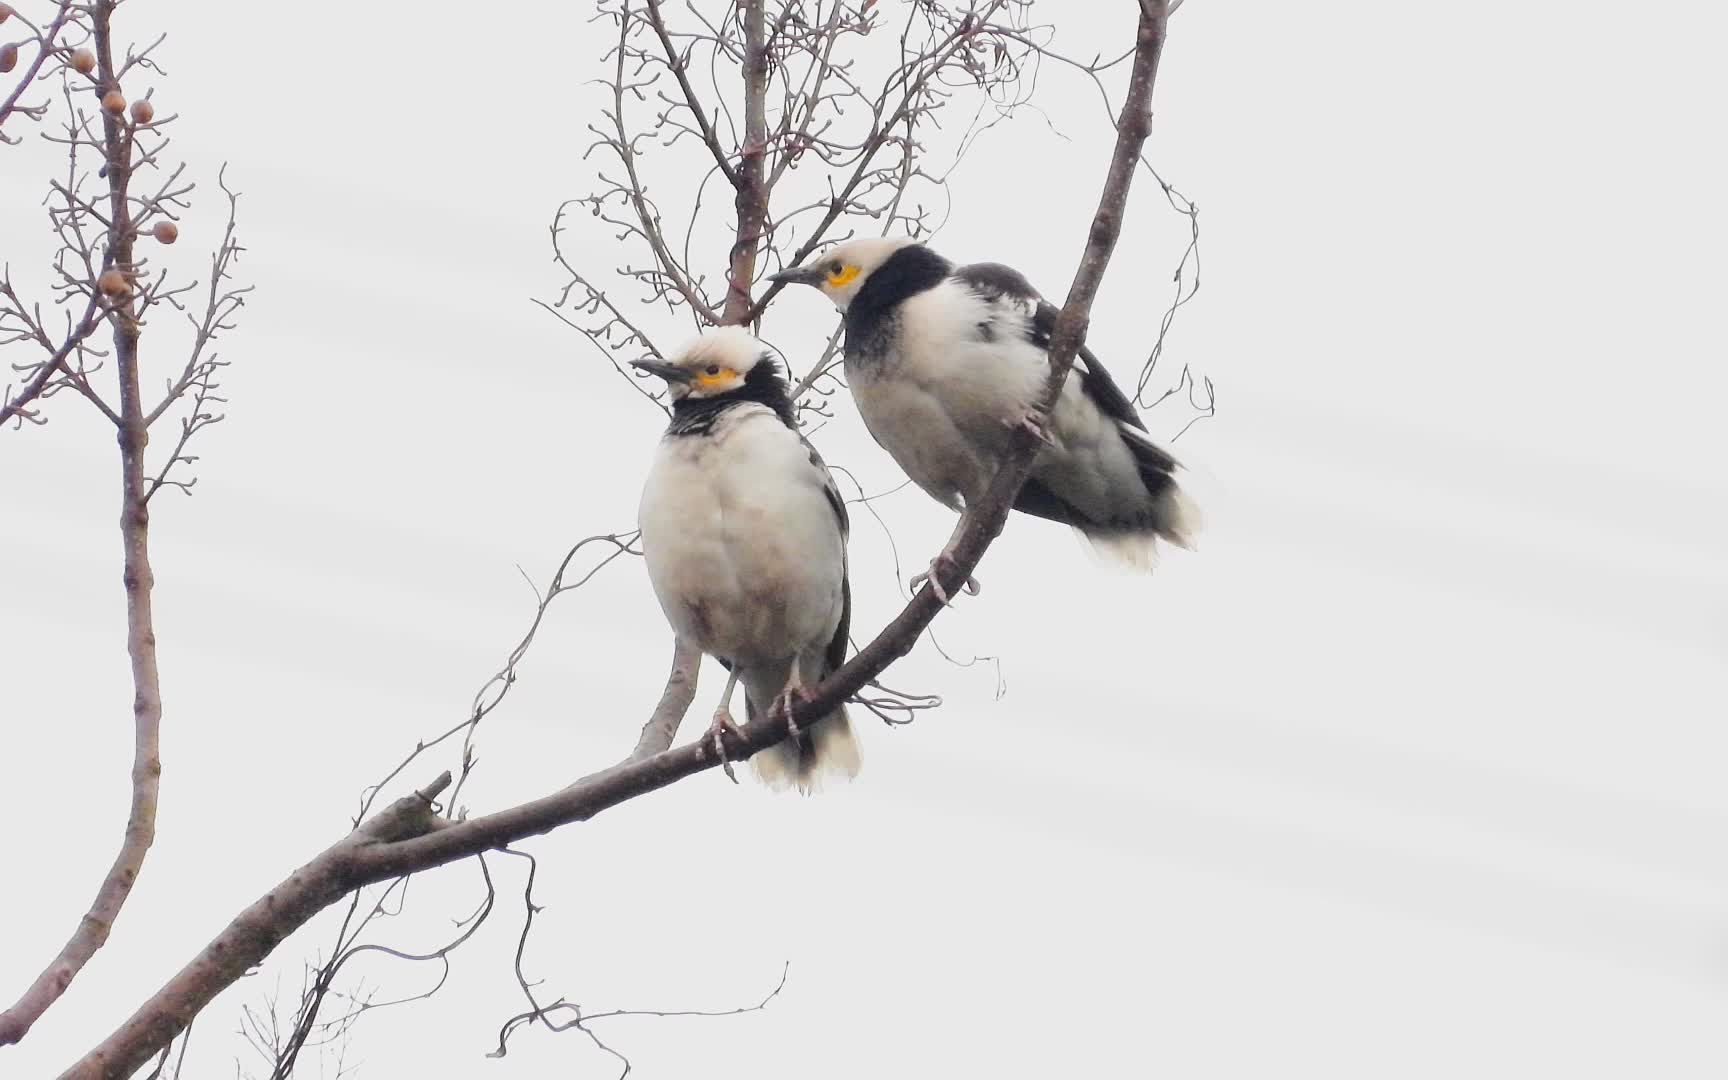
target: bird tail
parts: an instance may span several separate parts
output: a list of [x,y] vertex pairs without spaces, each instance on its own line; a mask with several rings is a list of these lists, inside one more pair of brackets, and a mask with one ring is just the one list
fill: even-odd
[[1197,504],[1181,487],[1176,475],[1180,467],[1176,459],[1152,440],[1143,430],[1124,424],[1119,427],[1125,444],[1132,454],[1147,492],[1152,496],[1152,510],[1147,523],[1150,531],[1166,541],[1184,549],[1192,550],[1201,527],[1201,516]]
[[1176,477],[1180,467],[1176,459],[1156,444],[1144,431],[1126,424],[1118,424],[1124,445],[1129,449],[1151,503],[1135,511],[1132,520],[1098,524],[1076,515],[1067,520],[1099,556],[1110,562],[1147,572],[1156,566],[1158,540],[1192,551],[1201,527],[1201,515],[1196,501],[1184,490]]
[[776,790],[795,789],[805,796],[819,790],[825,782],[850,780],[856,776],[861,767],[861,753],[843,706],[804,729],[798,734],[757,753],[750,760],[756,775],[766,786]]
[[1153,531],[1164,540],[1186,550],[1194,550],[1202,524],[1202,517],[1198,504],[1180,485],[1172,475],[1163,490],[1155,494]]

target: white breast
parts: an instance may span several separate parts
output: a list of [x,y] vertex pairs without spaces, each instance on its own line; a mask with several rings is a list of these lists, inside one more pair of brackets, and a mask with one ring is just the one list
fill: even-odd
[[643,549],[651,581],[665,614],[679,636],[711,654],[746,665],[766,664],[827,643],[839,621],[845,544],[837,518],[823,491],[825,476],[813,463],[803,442],[768,409],[753,405],[730,408],[707,435],[669,436],[660,444],[643,493],[639,516]]
[[1028,315],[1024,308],[1006,301],[991,303],[956,282],[949,281],[909,299],[901,306],[900,347],[902,376],[934,389],[956,422],[975,439],[1005,445],[1006,429],[1019,422],[1040,393],[1049,369],[1044,351],[1027,341]]
[[1024,339],[1029,312],[1008,302],[990,303],[956,282],[947,281],[900,304],[893,354],[877,368],[863,370],[849,364],[847,377],[867,428],[915,482],[938,500],[958,509],[957,498],[976,500],[992,475],[1013,426],[1025,416],[1040,391],[1049,368],[1043,352]]

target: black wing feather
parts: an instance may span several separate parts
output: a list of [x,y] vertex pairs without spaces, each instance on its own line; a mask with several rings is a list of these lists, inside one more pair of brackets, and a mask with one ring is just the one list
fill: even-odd
[[824,493],[838,521],[843,541],[849,540],[850,527],[849,516],[843,497],[823,459],[813,445],[800,432],[800,440],[808,451],[811,464],[824,477]]
[[828,673],[832,673],[844,664],[849,643],[849,631],[851,608],[851,595],[849,583],[849,574],[843,571],[842,584],[842,611],[835,633],[826,650],[825,659]]
[[[1027,340],[1047,351],[1060,309],[1043,298],[1025,277],[1015,269],[999,263],[977,263],[958,268],[952,275],[991,301],[1007,299],[1022,303],[1031,309],[1031,330]],[[1080,363],[1076,364],[1085,394],[1110,418],[1143,431],[1145,425],[1131,401],[1114,381],[1107,369],[1092,351],[1083,342],[1078,351]]]
[[1012,509],[1043,519],[1074,527],[1081,527],[1091,524],[1088,519],[1059,496],[1036,476],[1029,476],[1017,494]]
[[[1074,366],[1079,375],[1083,393],[1104,415],[1135,432],[1122,437],[1135,460],[1148,493],[1157,497],[1174,483],[1173,472],[1178,466],[1176,459],[1143,435],[1147,429],[1137,410],[1094,353],[1082,342]],[[1045,300],[1022,274],[1005,264],[981,263],[957,268],[953,276],[993,303],[1006,300],[1022,306],[1030,315],[1027,340],[1047,353],[1060,309]],[[1108,523],[1088,521],[1084,515],[1035,478],[1030,478],[1015,499],[1014,509],[1028,514],[1080,528],[1097,528]]]
[[825,651],[825,660],[829,674],[844,664],[848,644],[851,607],[851,595],[849,581],[849,569],[843,547],[849,539],[850,526],[849,517],[842,494],[817,450],[805,438],[804,443],[809,452],[811,463],[824,475],[824,493],[838,521],[843,542],[842,595],[842,612],[834,635]]

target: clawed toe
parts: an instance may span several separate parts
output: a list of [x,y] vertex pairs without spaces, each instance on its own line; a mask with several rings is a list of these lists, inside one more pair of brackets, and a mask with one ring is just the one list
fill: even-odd
[[[914,591],[927,584],[931,590],[945,606],[952,606],[952,598],[942,585],[940,579],[943,571],[951,568],[951,562],[946,554],[941,554],[931,561],[930,568],[910,579],[909,587]],[[969,595],[976,596],[981,592],[981,586],[974,577],[968,576],[962,586],[962,591]]]
[[1026,430],[1046,446],[1055,446],[1055,440],[1044,418],[1038,412],[1032,412],[1020,420],[1018,426]]
[[723,736],[728,735],[741,739],[742,733],[733,720],[729,712],[723,706],[715,712],[707,734],[712,743],[725,775],[735,784],[739,783],[731,761],[727,756],[723,742]]
[[770,715],[778,715],[784,718],[787,727],[788,737],[795,737],[800,734],[800,729],[796,722],[794,710],[809,701],[809,695],[800,688],[789,685],[774,701],[770,710]]

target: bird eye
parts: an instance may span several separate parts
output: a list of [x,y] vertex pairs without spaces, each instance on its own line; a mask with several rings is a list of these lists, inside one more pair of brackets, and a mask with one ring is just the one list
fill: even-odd
[[720,367],[717,365],[710,365],[705,369],[708,376],[716,376],[720,374]]

